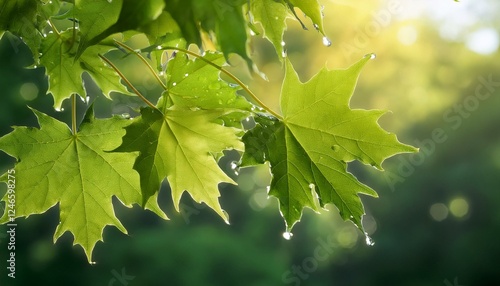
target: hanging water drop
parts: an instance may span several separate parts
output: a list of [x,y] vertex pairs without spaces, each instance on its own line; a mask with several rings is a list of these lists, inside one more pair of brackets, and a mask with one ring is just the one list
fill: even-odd
[[60,112],[64,111],[64,108],[61,108],[57,107],[54,109],[58,112]]
[[286,44],[284,41],[281,41],[281,45],[283,48]]
[[292,238],[293,234],[291,232],[287,231],[283,233],[283,238],[287,239],[285,240],[290,240]]
[[233,160],[230,164],[231,169],[233,170],[237,170],[239,168],[238,164],[234,161]]
[[281,52],[283,58],[287,57],[287,53],[286,50],[283,50],[282,53]]
[[329,38],[325,36],[324,36],[322,40],[323,45],[327,47],[330,47],[332,43],[331,42]]
[[366,53],[365,58],[368,57],[371,59],[375,59],[376,58],[376,54],[372,53],[371,54],[367,54]]
[[375,243],[371,237],[370,238],[366,232],[365,234],[365,241],[368,246],[373,246]]

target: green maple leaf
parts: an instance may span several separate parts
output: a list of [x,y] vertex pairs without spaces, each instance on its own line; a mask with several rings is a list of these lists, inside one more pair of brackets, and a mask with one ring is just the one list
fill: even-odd
[[39,57],[39,52],[38,50],[42,40],[44,27],[46,27],[48,18],[59,11],[59,1],[27,0],[0,0],[0,40],[5,31],[9,31],[13,34],[19,37],[25,42],[32,52],[36,63]]
[[[287,28],[286,19],[291,16],[290,11],[296,16],[297,20],[301,20],[295,15],[294,7],[297,7],[301,9],[303,13],[311,19],[316,29],[320,31],[324,36],[323,22],[323,18],[321,14],[321,8],[317,0],[254,0],[250,2],[250,10],[254,17],[254,21],[260,23],[264,31],[264,35],[273,45],[281,59],[285,55],[283,37],[284,33]],[[301,22],[301,23],[305,29],[305,25]]]
[[397,140],[396,136],[385,131],[376,122],[386,112],[378,110],[370,110],[350,109],[349,104],[359,73],[370,57],[368,56],[346,70],[335,70],[331,71],[324,69],[306,83],[301,83],[291,64],[287,60],[287,70],[281,93],[281,108],[283,115],[283,121],[263,116],[256,117],[257,126],[242,137],[247,149],[241,161],[244,166],[270,162],[273,176],[269,194],[278,198],[280,202],[280,209],[289,230],[300,218],[304,207],[308,207],[316,211],[331,202],[336,206],[344,220],[349,219],[362,230],[361,218],[364,212],[358,193],[377,197],[376,192],[360,182],[347,171],[347,163],[354,160],[380,168],[385,158],[400,153],[417,151],[414,147],[402,144]]
[[255,0],[250,2],[250,8],[254,17],[255,21],[261,23],[264,30],[264,36],[269,39],[274,46],[277,52],[280,56],[284,53],[283,36],[286,29],[286,20],[290,15],[287,7],[284,1]]
[[220,0],[216,1],[196,0],[169,0],[165,8],[172,16],[178,24],[184,37],[188,43],[193,43],[201,47],[202,43],[201,33],[206,33],[211,36],[213,40],[223,53],[227,59],[231,53],[237,54],[245,60],[250,69],[253,69],[253,64],[247,52],[248,30],[246,21],[243,12],[243,5],[248,1],[240,0]]
[[243,145],[238,136],[240,129],[222,126],[213,122],[228,111],[220,110],[167,110],[163,112],[150,108],[143,108],[141,112],[141,116],[135,119],[131,125],[126,128],[127,132],[123,139],[123,144],[115,151],[122,152],[141,151],[133,167],[140,173],[142,190],[145,202],[158,191],[161,183],[166,177],[170,185],[175,208],[179,211],[179,203],[182,195],[186,190],[196,202],[200,203],[204,202],[228,222],[227,216],[223,211],[218,201],[220,194],[217,187],[219,183],[236,183],[218,167],[217,161],[222,151],[228,149],[243,150]]
[[140,1],[132,0],[115,0],[111,1],[105,0],[77,0],[75,3],[74,15],[78,20],[82,36],[76,57],[78,58],[88,47],[97,44],[111,35],[118,33],[136,29],[151,22],[160,16],[166,3],[162,0],[144,0]]
[[110,97],[110,93],[114,91],[126,94],[130,94],[125,87],[120,83],[120,78],[113,69],[108,66],[99,58],[98,54],[104,54],[115,48],[112,38],[107,41],[102,41],[101,44],[89,47],[77,60],[75,57],[79,33],[73,33],[74,29],[70,29],[58,34],[53,32],[44,38],[41,47],[43,54],[39,62],[46,68],[46,73],[49,80],[49,87],[47,92],[52,94],[54,98],[54,108],[60,108],[63,101],[74,93],[78,94],[84,99],[86,96],[82,79],[82,73],[87,72],[101,89],[105,96]]
[[[33,109],[41,128],[16,127],[13,132],[0,138],[0,149],[18,159],[15,168],[16,192],[15,217],[23,217],[43,213],[59,203],[60,221],[54,235],[54,242],[68,230],[74,237],[74,243],[82,246],[90,263],[93,249],[96,243],[103,240],[102,234],[105,226],[113,225],[126,234],[126,229],[115,215],[111,197],[116,196],[127,208],[140,201],[142,197],[139,182],[139,176],[132,166],[137,154],[129,153],[113,153],[104,151],[116,148],[121,142],[125,126],[131,122],[117,117],[101,120],[95,118],[91,107],[85,117],[77,133],[73,134],[66,124]],[[163,218],[168,219],[156,202],[155,197],[146,204],[146,208],[151,210]],[[3,224],[10,219],[6,211],[0,220]],[[8,178],[7,173],[0,178],[5,182]],[[2,199],[7,203],[7,195]]]
[[184,55],[178,55],[168,63],[167,77],[167,90],[162,96],[158,104],[159,110],[147,108],[141,110],[141,116],[136,118],[132,124],[126,128],[127,132],[123,139],[123,144],[116,150],[120,152],[140,151],[140,155],[135,163],[134,168],[140,173],[142,189],[145,201],[159,190],[161,182],[166,177],[171,187],[174,204],[177,210],[182,195],[186,190],[196,202],[204,202],[213,209],[227,221],[227,215],[223,212],[218,200],[219,195],[218,183],[228,183],[235,184],[219,167],[217,163],[223,151],[228,149],[243,150],[243,144],[240,139],[242,131],[240,120],[248,116],[252,106],[244,98],[236,94],[237,88],[220,79],[219,71],[206,62],[220,63],[225,58],[220,54],[208,53],[204,56],[205,61],[200,59],[190,60]]
[[289,2],[292,6],[300,8],[304,14],[308,16],[311,20],[315,26],[317,30],[321,32],[324,36],[323,17],[321,10],[323,10],[322,9],[318,1],[319,0],[288,0]]

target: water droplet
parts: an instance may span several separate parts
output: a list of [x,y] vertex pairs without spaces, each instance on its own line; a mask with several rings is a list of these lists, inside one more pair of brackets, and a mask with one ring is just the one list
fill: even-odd
[[290,240],[292,238],[293,234],[291,232],[287,231],[283,233],[283,237],[287,240]]
[[224,210],[222,210],[222,214],[223,213],[225,217],[224,218],[225,223],[228,225],[230,225],[229,218],[229,214]]
[[156,48],[159,50],[163,49],[162,48],[161,44],[160,46],[159,44]]
[[90,100],[90,98],[88,95],[85,99],[86,104],[89,104]]
[[310,182],[309,187],[312,191],[315,187],[315,184],[311,183]]
[[160,71],[159,74],[160,76],[164,76],[165,72],[164,71]]
[[190,75],[187,73],[186,72],[184,76],[187,77]]
[[125,119],[129,119],[130,118],[130,114],[128,113],[123,113],[122,112],[121,117]]
[[33,68],[36,69],[37,67],[37,65],[34,65]]
[[331,42],[328,37],[324,36],[322,40],[323,45],[327,47],[331,46],[332,43]]
[[284,41],[281,41],[281,45],[283,48],[286,44]]
[[232,161],[230,164],[232,170],[237,170],[239,167],[237,163],[238,162]]
[[58,112],[60,112],[64,111],[64,108],[61,108],[57,107],[54,109]]
[[250,30],[250,35],[252,36],[256,36],[256,33],[252,30]]
[[372,53],[371,54],[367,54],[366,53],[365,58],[368,57],[371,59],[375,59],[376,58],[376,54]]
[[373,246],[375,243],[371,237],[370,238],[366,232],[365,234],[365,241],[368,246]]
[[313,27],[317,30],[319,31],[319,25],[317,24],[313,24]]
[[286,50],[283,50],[282,52],[282,56],[283,58],[287,57],[287,53]]
[[251,121],[250,120],[250,117],[248,117],[244,120],[247,122]]
[[198,111],[201,109],[198,107],[190,107],[190,110],[193,111]]
[[266,188],[266,192],[269,193],[270,189],[270,186],[267,186]]
[[177,84],[178,83],[174,82],[173,81],[172,86],[176,86]]

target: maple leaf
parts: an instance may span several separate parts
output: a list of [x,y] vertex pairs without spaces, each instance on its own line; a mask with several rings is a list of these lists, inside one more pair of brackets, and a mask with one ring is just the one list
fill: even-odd
[[284,1],[255,0],[250,2],[250,8],[254,17],[255,21],[260,23],[264,30],[264,35],[274,46],[278,55],[282,56],[284,52],[283,35],[286,28],[286,19],[290,17],[289,12]]
[[247,51],[248,33],[247,24],[243,12],[243,5],[248,1],[242,0],[219,0],[215,1],[197,0],[170,0],[167,4],[165,9],[169,12],[178,24],[186,41],[202,47],[202,34],[206,33],[210,38],[221,50],[227,59],[231,53],[237,54],[245,60],[251,71],[254,67]]
[[77,46],[76,42],[80,32],[74,33],[74,29],[69,29],[59,34],[52,33],[42,40],[41,49],[44,53],[39,62],[46,68],[46,73],[49,80],[49,87],[47,92],[52,94],[54,98],[54,108],[59,109],[64,99],[68,98],[74,93],[78,94],[84,99],[86,96],[82,79],[82,73],[87,72],[101,89],[104,95],[109,98],[111,92],[116,91],[125,94],[130,94],[120,81],[120,77],[98,57],[98,54],[104,54],[115,48],[113,41],[109,38],[109,42],[105,41],[98,45],[90,46],[76,61],[75,54]]
[[242,159],[242,167],[270,161],[273,176],[269,193],[280,200],[280,209],[289,231],[299,219],[305,206],[317,211],[331,202],[337,207],[341,216],[345,220],[349,219],[362,230],[361,218],[364,212],[358,193],[377,197],[376,192],[360,182],[347,171],[347,162],[355,160],[382,169],[381,164],[387,157],[404,152],[414,152],[416,148],[400,143],[395,135],[384,131],[376,122],[386,112],[378,110],[370,110],[350,109],[349,102],[361,69],[370,58],[369,55],[346,70],[335,70],[331,71],[324,69],[306,83],[302,83],[288,60],[286,74],[281,93],[281,108],[283,115],[283,120],[261,116],[256,117],[257,126],[244,135],[243,140],[246,146],[246,151]]
[[204,202],[228,222],[227,216],[223,211],[218,201],[220,195],[218,189],[218,183],[237,184],[219,168],[216,159],[222,151],[228,149],[243,150],[244,147],[238,136],[240,129],[227,127],[214,123],[216,119],[224,115],[228,111],[220,110],[166,110],[163,114],[159,111],[148,107],[141,110],[141,116],[134,119],[133,123],[126,128],[127,132],[123,139],[123,144],[114,151],[126,152],[141,151],[133,167],[140,173],[144,201],[159,191],[160,184],[166,177],[170,185],[175,208],[179,211],[179,203],[182,195],[186,190],[197,203]]
[[[33,214],[41,214],[59,203],[60,213],[59,222],[54,235],[54,242],[68,230],[74,237],[74,245],[78,244],[82,246],[90,263],[92,252],[96,243],[103,240],[102,234],[105,226],[109,225],[116,226],[121,232],[128,232],[115,215],[112,200],[113,195],[129,208],[135,203],[140,203],[142,199],[138,173],[131,168],[138,154],[131,153],[112,153],[104,151],[116,148],[121,142],[125,127],[130,121],[115,117],[108,119],[95,119],[92,108],[89,108],[78,132],[74,135],[67,125],[43,113],[33,110],[38,119],[41,128],[17,127],[10,133],[0,138],[0,149],[17,159],[15,167],[16,181],[16,194],[15,217],[27,217]],[[155,196],[144,206],[166,220],[166,214],[159,208]],[[5,223],[10,219],[5,211],[0,222]],[[7,181],[7,173],[1,177],[2,181]],[[2,199],[7,203],[7,195]]]
[[39,54],[38,50],[43,37],[43,30],[47,24],[47,20],[59,10],[60,5],[59,1],[27,0],[4,0],[0,2],[0,40],[5,30],[8,31],[17,36],[25,42],[32,52],[35,62],[38,62]]
[[127,132],[123,139],[123,144],[115,151],[124,152],[141,151],[133,167],[140,173],[144,202],[159,190],[161,182],[166,178],[170,184],[175,208],[178,210],[182,194],[187,191],[197,203],[204,202],[218,213],[227,223],[228,217],[223,211],[218,201],[219,195],[218,183],[236,183],[219,168],[217,162],[224,150],[233,149],[242,151],[244,146],[240,139],[242,133],[241,120],[249,115],[252,105],[242,97],[236,94],[239,88],[222,81],[218,70],[211,65],[225,62],[221,53],[208,53],[201,59],[189,60],[185,54],[176,55],[174,59],[170,60],[166,71],[167,87],[157,105],[159,109],[145,108],[141,110],[141,116],[135,118],[132,124],[126,128]]
[[74,16],[78,19],[81,32],[81,39],[75,58],[79,58],[86,49],[91,46],[99,43],[110,35],[131,30],[138,29],[156,19],[160,16],[166,3],[162,0],[144,0],[140,1],[132,0],[115,0],[111,1],[97,0],[77,0],[75,3]]
[[304,14],[312,20],[314,27],[324,35],[323,23],[323,19],[320,6],[317,0],[276,0],[272,1],[266,0],[254,0],[250,2],[250,10],[253,16],[253,21],[260,23],[264,31],[264,36],[272,43],[281,59],[284,57],[285,42],[283,40],[284,33],[287,28],[286,20],[291,16],[291,12],[302,25],[305,30],[306,27],[294,11],[294,7],[300,8]]

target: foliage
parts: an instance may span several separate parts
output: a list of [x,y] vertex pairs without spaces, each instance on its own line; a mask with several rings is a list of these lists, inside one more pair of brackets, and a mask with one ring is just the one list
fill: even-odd
[[[44,67],[49,81],[49,92],[54,98],[54,108],[59,111],[64,99],[72,99],[72,121],[69,128],[63,123],[35,110],[41,128],[16,127],[13,132],[0,138],[0,148],[17,159],[16,218],[42,213],[59,203],[60,221],[55,234],[56,239],[69,230],[75,238],[75,244],[82,245],[90,262],[95,243],[101,239],[105,225],[114,225],[122,231],[127,232],[114,214],[111,197],[116,196],[126,207],[136,203],[166,218],[155,201],[161,184],[165,177],[171,186],[174,205],[178,210],[180,198],[185,191],[197,202],[204,202],[228,222],[228,217],[219,204],[218,184],[234,182],[216,165],[225,150],[235,149],[242,153],[241,167],[270,162],[273,179],[269,193],[279,199],[281,212],[289,231],[300,218],[305,206],[317,210],[331,202],[338,208],[343,218],[351,220],[362,231],[361,217],[364,212],[358,193],[376,196],[374,191],[360,182],[347,171],[347,163],[355,160],[380,168],[384,159],[398,153],[413,152],[415,148],[399,143],[394,135],[383,130],[376,124],[383,111],[350,109],[349,104],[361,68],[372,56],[367,56],[346,70],[321,71],[307,83],[301,83],[286,55],[283,34],[286,29],[285,20],[292,15],[300,21],[294,8],[299,9],[312,20],[314,27],[324,34],[320,4],[316,1],[258,0],[253,1],[231,0],[204,1],[152,0],[145,1],[107,0],[46,1],[0,0],[0,36],[7,31],[21,38],[33,53],[34,67]],[[249,41],[251,33],[258,33],[257,23],[261,24],[263,35],[271,41],[287,69],[281,96],[281,115],[265,106],[246,86],[223,67],[233,53],[244,59],[251,70],[257,70],[249,53]],[[133,120],[122,118],[95,119],[90,105],[80,126],[76,121],[76,97],[88,98],[82,80],[82,73],[88,73],[106,96],[115,91],[140,97],[146,105]],[[148,101],[104,55],[111,50],[119,50],[142,59],[164,90],[155,104]],[[140,53],[124,44],[123,40],[144,34],[150,42]],[[245,129],[240,121],[251,116],[257,123],[253,129]],[[214,46],[217,51],[198,54],[189,49],[191,43],[203,50]],[[240,89],[255,102],[257,107],[240,94]],[[150,57],[151,61],[144,59],[142,52]],[[119,78],[134,92],[129,92]],[[5,213],[2,222],[8,219]]]

